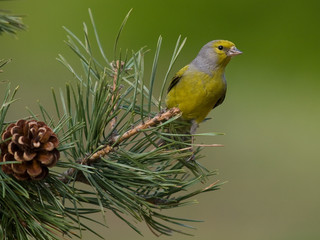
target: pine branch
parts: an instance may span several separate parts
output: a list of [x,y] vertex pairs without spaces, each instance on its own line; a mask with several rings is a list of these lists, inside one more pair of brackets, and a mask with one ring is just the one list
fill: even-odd
[[[85,42],[83,42],[69,30],[67,44],[79,57],[84,70],[84,75],[75,71],[71,64],[60,55],[59,60],[70,70],[79,81],[75,90],[68,84],[66,90],[66,98],[61,93],[61,101],[63,105],[63,114],[67,114],[71,117],[69,127],[78,122],[84,122],[84,129],[74,133],[71,141],[77,141],[76,148],[72,150],[67,150],[70,161],[76,160],[58,179],[65,184],[72,184],[77,181],[90,185],[96,194],[97,199],[86,198],[86,201],[103,209],[109,209],[136,231],[141,232],[124,217],[129,214],[139,221],[145,221],[150,228],[159,233],[169,235],[173,232],[182,232],[166,224],[178,221],[184,221],[184,219],[177,219],[157,213],[158,209],[167,209],[191,203],[188,199],[198,194],[219,189],[219,184],[215,183],[206,188],[187,193],[182,193],[195,183],[203,182],[216,172],[209,171],[195,160],[188,161],[193,155],[198,161],[200,151],[203,146],[222,146],[217,144],[192,144],[190,134],[184,131],[190,128],[190,123],[179,120],[180,110],[176,108],[165,110],[161,109],[160,113],[154,112],[162,104],[151,95],[156,75],[157,64],[161,45],[161,36],[159,39],[151,75],[149,88],[143,83],[143,56],[146,51],[142,48],[137,52],[133,52],[132,57],[125,56],[125,63],[120,58],[115,60],[110,64],[101,46],[91,12],[90,16],[98,46],[106,65],[99,61],[91,50],[87,27],[84,23]],[[169,72],[185,41],[180,42],[179,37],[165,79],[167,79]],[[58,105],[55,99],[58,115],[61,115]],[[208,133],[203,135],[217,135]],[[124,28],[122,24],[120,31]],[[181,223],[174,223],[183,226]]]
[[[89,28],[84,24],[84,41],[67,29],[68,37],[67,44],[80,60],[83,71],[81,73],[61,55],[58,60],[69,69],[77,81],[74,85],[67,82],[65,90],[60,90],[59,94],[52,90],[53,101],[56,111],[56,118],[39,103],[40,114],[35,113],[29,109],[29,114],[37,121],[43,120],[51,128],[58,138],[61,157],[54,170],[50,170],[49,176],[43,181],[19,181],[0,170],[0,207],[0,239],[2,230],[8,229],[3,239],[14,239],[23,240],[31,237],[35,239],[58,239],[63,234],[70,238],[74,236],[81,238],[81,231],[87,230],[100,237],[95,230],[88,227],[82,220],[97,222],[90,215],[99,211],[103,216],[107,210],[112,212],[138,233],[142,234],[134,223],[144,222],[155,235],[170,235],[176,232],[189,235],[178,228],[193,228],[186,223],[199,221],[166,215],[166,210],[195,203],[193,198],[199,194],[217,190],[221,184],[216,181],[205,188],[196,184],[204,184],[216,172],[207,170],[199,161],[201,157],[201,149],[206,146],[217,147],[221,144],[192,144],[191,137],[197,136],[215,136],[220,134],[214,133],[204,133],[191,136],[186,129],[190,129],[190,123],[179,118],[181,114],[179,108],[167,109],[162,107],[162,96],[169,73],[185,41],[178,38],[162,87],[160,96],[155,97],[153,93],[154,82],[159,79],[156,73],[162,40],[159,36],[148,87],[144,82],[144,54],[148,51],[143,48],[129,56],[126,52],[125,61],[121,61],[121,53],[116,57],[119,37],[128,16],[124,20],[116,39],[114,54],[114,61],[110,63],[102,47],[91,11],[89,13],[100,57],[92,51],[94,47],[89,36]],[[8,123],[4,122],[8,108],[14,101],[15,89],[12,93],[8,86],[0,112],[0,129],[2,133]],[[85,183],[89,186],[84,190],[77,182]],[[0,165],[18,163],[16,162],[1,162]],[[79,229],[79,236],[73,231]]]
[[[112,138],[112,144],[107,144],[109,145],[98,147],[103,149],[101,149],[87,157],[79,161],[78,160],[79,164],[84,165],[89,165],[94,162],[95,162],[108,154],[116,148],[120,143],[136,134],[142,130],[151,127],[157,126],[157,125],[174,117],[182,112],[177,108],[172,108],[164,112],[159,114],[153,118],[149,120],[144,123],[142,123],[130,130],[129,130],[122,135],[121,136],[117,135]],[[62,174],[62,176],[58,179],[66,184],[69,181],[71,176],[73,176],[76,170],[75,168],[71,168]],[[88,183],[80,174],[78,178],[77,176],[76,180],[81,182]],[[213,146],[218,146],[217,144]],[[212,146],[214,145],[209,145]]]

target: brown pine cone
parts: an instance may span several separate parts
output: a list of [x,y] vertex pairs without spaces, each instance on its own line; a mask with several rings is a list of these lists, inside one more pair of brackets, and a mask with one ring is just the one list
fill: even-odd
[[53,167],[57,162],[60,157],[60,152],[56,149],[59,143],[57,136],[53,132],[44,122],[33,120],[25,121],[27,120],[20,120],[13,124],[9,125],[2,135],[1,138],[3,142],[0,145],[1,152],[0,157],[0,162],[17,161],[22,163],[14,163],[1,165],[2,171],[9,175],[12,174],[17,180],[26,180],[30,179],[35,180],[40,180],[45,178],[49,172],[48,167]]

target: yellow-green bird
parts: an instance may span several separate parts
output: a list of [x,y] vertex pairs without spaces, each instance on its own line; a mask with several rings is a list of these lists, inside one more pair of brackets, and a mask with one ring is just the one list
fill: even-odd
[[231,58],[242,53],[236,48],[234,43],[226,40],[215,40],[204,45],[194,60],[188,65],[184,67],[176,73],[169,86],[166,101],[167,108],[178,107],[182,112],[182,119],[189,120],[193,123],[190,133],[194,133],[199,123],[203,121],[211,110],[221,104],[225,98],[227,86],[226,80],[224,75],[225,69]]

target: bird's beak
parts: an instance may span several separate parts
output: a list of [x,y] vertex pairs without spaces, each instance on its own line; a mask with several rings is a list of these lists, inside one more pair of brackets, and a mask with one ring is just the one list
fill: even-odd
[[242,54],[243,53],[234,46],[233,45],[227,53],[227,56],[231,56],[230,57]]

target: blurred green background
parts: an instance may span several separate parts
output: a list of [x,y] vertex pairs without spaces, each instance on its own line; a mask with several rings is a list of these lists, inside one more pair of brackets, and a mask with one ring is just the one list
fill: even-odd
[[[124,0],[120,1],[98,0],[55,0],[21,0],[17,1],[1,1],[0,9],[11,9],[14,13],[25,14],[25,22],[29,31],[19,33],[17,38],[6,35],[0,37],[0,58],[12,58],[12,62],[4,68],[5,72],[0,75],[1,80],[8,80],[20,87],[18,96],[21,100],[15,104],[8,117],[13,120],[26,115],[25,106],[30,106],[35,112],[38,98],[44,105],[52,105],[50,87],[60,88],[68,81],[73,81],[72,75],[55,59],[59,53],[72,60],[71,52],[63,41],[67,38],[62,26],[66,26],[80,36],[83,21],[89,23],[88,8],[92,9],[104,48],[111,59],[114,40],[122,20],[131,7],[133,11],[119,43],[122,49],[137,50],[144,45],[152,50],[146,57],[146,79],[149,75],[158,36],[163,36],[158,77],[160,84],[165,73],[177,38],[180,34],[188,40],[171,74],[191,61],[204,43],[216,39],[227,39],[233,41],[244,54],[233,59],[227,68],[228,92],[225,103],[210,114],[213,119],[200,125],[199,132],[213,131],[227,133],[223,137],[196,139],[200,143],[223,143],[225,147],[205,150],[206,158],[200,160],[210,169],[219,169],[220,174],[211,180],[228,181],[221,190],[198,197],[199,204],[172,211],[172,215],[204,220],[205,222],[196,224],[195,237],[176,235],[168,239],[271,240],[320,239],[320,149],[319,144],[320,100],[319,96],[320,88],[319,46],[320,2],[307,0],[303,1],[267,1],[245,0],[216,1],[164,0],[160,1]],[[108,212],[109,229],[99,227],[98,231],[108,239],[144,239]],[[157,239],[144,224],[140,224],[146,239]],[[97,239],[92,235],[86,233],[84,239]]]

